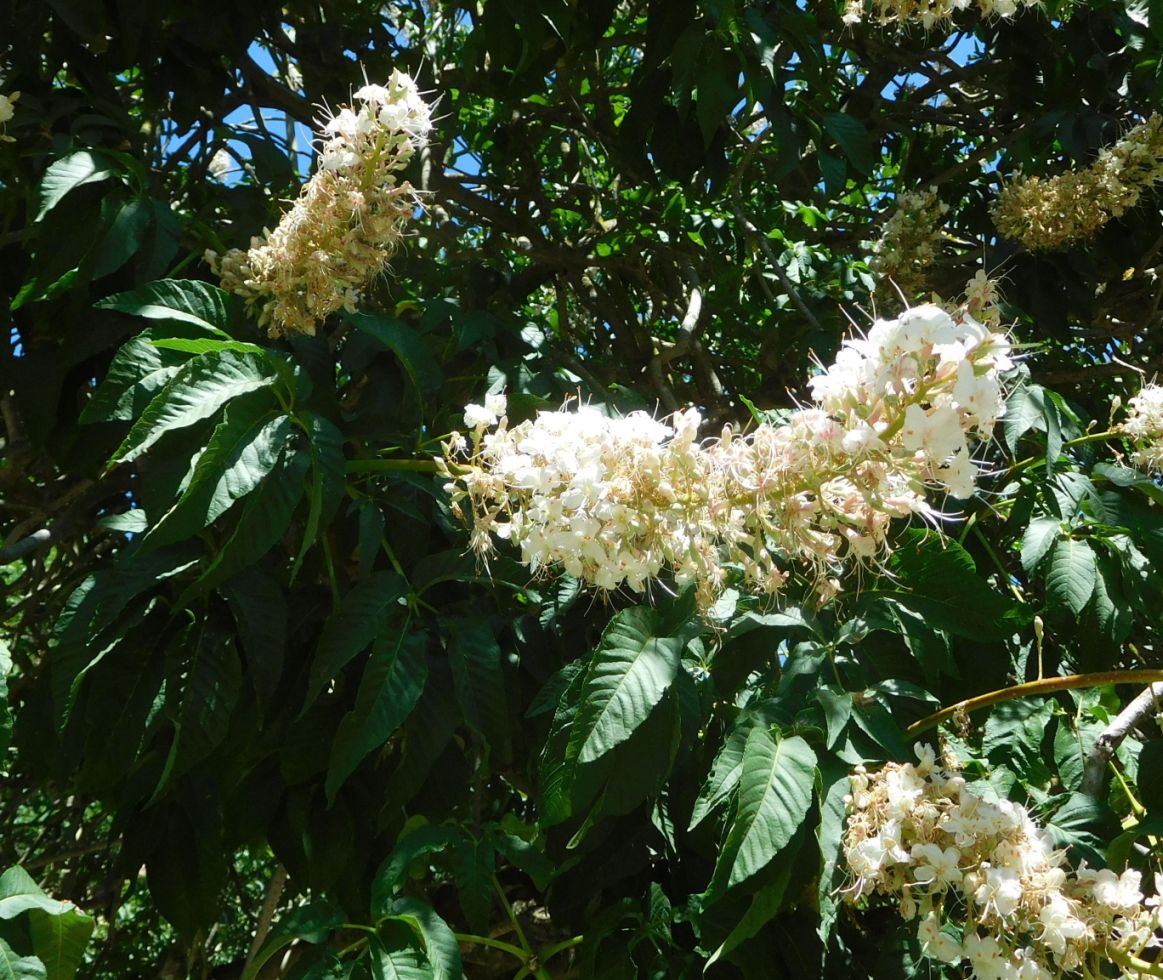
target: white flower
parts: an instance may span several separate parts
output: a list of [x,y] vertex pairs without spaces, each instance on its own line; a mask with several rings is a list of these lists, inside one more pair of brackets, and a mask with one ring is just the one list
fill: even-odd
[[1059,893],[1052,893],[1038,915],[1039,920],[1042,925],[1042,933],[1039,939],[1048,946],[1057,958],[1061,959],[1066,956],[1068,942],[1081,939],[1087,936],[1088,930],[1085,922],[1075,916],[1071,905],[1067,899]]
[[464,422],[467,429],[478,430],[496,425],[498,421],[497,414],[486,406],[471,403],[465,406]]
[[939,844],[926,843],[913,845],[911,855],[916,865],[913,872],[915,880],[920,884],[933,886],[933,890],[943,890],[948,886],[962,880],[962,874],[959,864],[961,857],[960,851],[954,847],[941,848]]
[[498,418],[506,414],[507,408],[507,396],[503,393],[487,394],[484,403],[484,408]]
[[936,913],[930,913],[921,919],[918,931],[918,938],[923,954],[928,957],[952,964],[959,963],[965,956],[964,950],[952,936],[941,931],[939,918]]

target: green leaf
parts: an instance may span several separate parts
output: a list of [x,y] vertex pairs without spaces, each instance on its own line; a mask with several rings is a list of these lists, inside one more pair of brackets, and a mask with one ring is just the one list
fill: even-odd
[[188,362],[179,371],[155,396],[112,457],[113,462],[129,462],[139,457],[166,433],[191,425],[214,414],[229,401],[243,394],[273,385],[276,379],[267,360],[259,355],[222,351],[199,356]]
[[708,891],[709,896],[718,896],[764,869],[788,843],[804,819],[811,805],[816,771],[816,757],[807,742],[798,736],[776,740],[764,726],[756,726],[749,735],[744,750],[736,813],[720,852]]
[[264,965],[281,949],[297,939],[316,945],[326,942],[333,932],[341,927],[345,920],[341,911],[329,902],[317,900],[290,911],[277,922],[269,938],[242,974],[242,980],[255,980]]
[[1015,452],[1018,442],[1025,433],[1031,430],[1041,431],[1045,429],[1045,390],[1039,385],[1028,383],[1018,387],[1007,397],[1003,425],[1005,440],[1011,454]]
[[736,724],[714,760],[711,772],[703,786],[692,810],[689,829],[693,830],[711,814],[724,805],[738,784],[742,770],[744,750],[752,724]]
[[44,964],[35,956],[20,956],[0,937],[0,980],[48,980],[48,975]]
[[1028,699],[1004,702],[995,706],[985,724],[982,751],[985,756],[996,765],[1006,765],[1026,780],[1036,781],[1044,768],[1041,756],[1041,744],[1051,720],[1054,706],[1052,700]]
[[380,931],[386,937],[372,936],[369,943],[368,954],[373,980],[433,980],[433,970],[421,952],[408,943],[412,931],[402,924],[389,922]]
[[1023,532],[1020,553],[1022,566],[1027,573],[1032,571],[1046,555],[1060,535],[1062,525],[1056,518],[1040,517],[1032,520]]
[[212,336],[227,341],[232,340],[226,329],[244,321],[241,303],[238,298],[220,288],[199,280],[166,280],[152,282],[132,291],[111,295],[95,303],[96,307],[151,319],[180,321],[204,329]]
[[321,531],[325,530],[343,497],[346,485],[346,461],[343,451],[343,435],[330,420],[314,412],[306,412],[302,420],[306,423],[311,457],[312,476],[309,492],[309,510],[306,528],[297,558],[292,567],[293,580],[304,557],[316,541]]
[[176,704],[174,716],[174,736],[164,768],[154,793],[155,800],[174,779],[208,756],[226,737],[241,688],[241,667],[234,638],[216,633],[202,624],[196,627],[197,635],[192,639],[186,631],[177,639],[177,660],[167,680],[167,701]]
[[581,763],[596,760],[625,740],[642,724],[673,682],[680,664],[683,641],[679,637],[655,637],[656,615],[645,607],[633,607],[617,614],[605,630],[587,671],[566,754]]
[[406,617],[403,627],[396,634],[382,633],[377,637],[360,683],[355,706],[341,721],[332,745],[325,789],[329,803],[359,764],[369,753],[382,746],[403,723],[419,700],[427,678],[426,637],[421,632],[407,633],[411,617]]
[[236,502],[256,489],[277,465],[295,429],[292,417],[271,410],[265,391],[254,396],[237,399],[226,406],[223,420],[215,429],[204,451],[198,459],[186,490],[172,508],[155,525],[143,541],[143,547],[154,547],[191,537],[216,520]]
[[823,120],[825,128],[843,151],[854,168],[865,176],[870,175],[878,163],[876,151],[864,125],[857,117],[840,112],[833,112],[825,115]]
[[120,348],[110,365],[105,377],[82,412],[81,421],[85,423],[118,420],[128,421],[139,417],[156,394],[175,376],[188,358],[159,350],[148,341],[148,332],[134,338]]
[[153,217],[152,203],[148,198],[134,197],[120,205],[97,248],[93,270],[93,279],[99,279],[119,269],[140,249],[143,237]]
[[29,927],[34,954],[45,965],[50,980],[72,980],[83,957],[95,924],[93,918],[73,908],[59,914],[51,914],[41,909],[32,909],[29,914]]
[[795,858],[802,845],[802,833],[787,849],[773,880],[764,883],[752,896],[750,904],[739,921],[707,961],[705,970],[743,943],[755,936],[785,905],[796,868]]
[[380,865],[373,879],[371,898],[371,909],[376,918],[389,914],[396,897],[408,882],[410,869],[415,861],[462,847],[465,839],[463,833],[453,827],[433,824],[423,824],[397,840],[393,851]]
[[62,902],[49,898],[21,866],[12,866],[0,878],[0,920],[9,920],[29,910],[39,909],[51,915],[60,915],[74,908],[70,903]]
[[249,676],[254,689],[260,718],[264,717],[271,704],[282,673],[286,640],[288,610],[283,590],[276,578],[257,567],[252,567],[230,580],[222,590],[236,622]]
[[1068,538],[1057,541],[1051,554],[1045,582],[1048,601],[1069,608],[1076,618],[1086,605],[1094,592],[1098,572],[1095,553],[1088,542]]
[[96,151],[82,150],[70,154],[51,164],[46,170],[38,188],[37,210],[34,223],[41,221],[65,196],[78,187],[121,175],[121,170],[114,161]]
[[449,623],[451,640],[447,647],[458,702],[462,709],[465,722],[484,739],[492,754],[493,764],[503,764],[511,755],[508,701],[502,660],[503,656],[492,625],[487,618],[458,619]]
[[160,350],[166,350],[192,354],[202,354],[207,352],[228,350],[238,352],[263,354],[266,350],[258,345],[246,342],[230,340],[220,340],[209,338],[178,338],[163,338],[149,341],[150,345]]
[[465,976],[458,942],[455,935],[441,916],[428,905],[418,899],[407,897],[396,900],[391,907],[391,916],[403,922],[417,932],[424,943],[427,958],[432,970],[433,980],[461,980]]
[[979,641],[1008,639],[1029,613],[978,574],[974,561],[962,546],[951,540],[938,540],[918,532],[907,534],[890,561],[890,569],[901,586],[901,591],[872,591],[865,593],[864,601],[873,602],[883,598],[888,598],[920,617],[928,626]]
[[325,623],[311,671],[304,711],[312,705],[325,687],[345,665],[369,645],[374,639],[387,631],[391,615],[400,605],[399,600],[407,594],[407,585],[401,577],[393,572],[380,571],[357,583],[343,598],[338,609]]
[[1104,863],[1103,853],[1107,841],[1113,840],[1121,829],[1119,820],[1107,805],[1078,792],[1073,792],[1045,825],[1057,847],[1070,848],[1069,858],[1073,865],[1084,859],[1092,866],[1102,867]]
[[442,373],[438,363],[429,350],[422,335],[404,321],[386,314],[360,313],[344,313],[343,317],[357,329],[372,338],[395,355],[415,388],[420,392],[428,392],[439,388],[442,382]]

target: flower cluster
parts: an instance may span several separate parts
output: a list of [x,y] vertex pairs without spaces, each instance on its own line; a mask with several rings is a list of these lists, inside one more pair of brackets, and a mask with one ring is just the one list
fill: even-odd
[[396,176],[425,142],[431,126],[429,109],[410,76],[395,70],[387,86],[366,85],[354,94],[358,109],[344,108],[325,122],[319,169],[275,230],[253,240],[249,251],[234,249],[220,257],[211,251],[206,257],[226,289],[245,297],[272,336],[315,333],[316,325],[341,308],[353,310],[362,289],[383,271],[418,203],[414,189]]
[[680,586],[694,582],[702,609],[712,605],[733,569],[757,594],[776,595],[792,570],[800,572],[824,601],[839,589],[838,576],[846,563],[879,562],[888,552],[888,526],[895,516],[937,517],[926,496],[932,488],[963,499],[974,494],[977,468],[968,451],[972,439],[987,438],[1004,408],[999,374],[1010,367],[1008,341],[963,312],[957,319],[939,307],[928,305],[907,310],[897,320],[877,321],[864,338],[846,340],[833,365],[809,382],[813,405],[791,412],[780,425],[762,424],[743,437],[727,425],[717,438],[699,441],[700,413],[693,408],[660,422],[644,412],[611,418],[592,406],[546,413],[510,428],[501,397],[465,409],[471,444],[459,434],[445,448],[448,488],[457,512],[470,511],[473,549],[487,555],[495,538],[511,540],[533,571],[558,566],[596,588],[641,590],[666,567]]
[[1144,950],[1159,945],[1154,933],[1160,924],[1157,900],[1143,900],[1140,872],[1068,868],[1049,836],[1019,804],[992,796],[986,784],[969,782],[952,767],[939,767],[931,747],[917,746],[918,764],[889,764],[873,775],[860,768],[852,775],[843,852],[852,879],[844,897],[853,904],[873,895],[895,900],[904,918],[917,921],[920,946],[927,957],[955,965],[967,960],[979,980],[1045,980],[1080,970],[1097,977],[1096,961],[1119,963],[1125,976],[1138,976]]
[[923,287],[925,270],[932,264],[939,251],[942,238],[941,222],[948,209],[948,205],[940,201],[934,187],[919,191],[905,191],[896,196],[895,209],[883,226],[881,237],[875,245],[871,268],[879,277],[892,279],[905,294],[913,293]]
[[1141,196],[1163,177],[1163,116],[1154,113],[1148,120],[1132,128],[1124,138],[1102,151],[1090,166],[1048,178],[1020,177],[1003,189],[993,207],[993,220],[1001,235],[1021,242],[1032,250],[1050,250],[1090,238],[1113,218],[1117,218],[1136,205]]
[[6,125],[15,115],[14,105],[18,100],[21,92],[15,91],[5,95],[0,93],[0,142],[15,142],[14,138],[7,135],[5,131]]
[[1129,415],[1120,428],[1135,444],[1133,459],[1137,465],[1153,473],[1163,471],[1163,386],[1151,384],[1143,387],[1141,391],[1129,400]]
[[843,16],[844,23],[850,25],[869,19],[878,24],[906,24],[918,23],[928,30],[950,21],[955,13],[972,8],[977,10],[985,17],[1012,17],[1022,8],[1043,6],[1042,0],[846,0]]

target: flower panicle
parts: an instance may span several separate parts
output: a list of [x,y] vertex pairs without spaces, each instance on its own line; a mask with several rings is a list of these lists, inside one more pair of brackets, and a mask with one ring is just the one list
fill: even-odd
[[399,245],[419,203],[417,191],[397,176],[427,140],[431,127],[430,110],[410,76],[395,70],[387,85],[367,84],[353,94],[354,108],[344,107],[320,120],[319,167],[275,229],[253,239],[249,250],[233,249],[221,256],[209,251],[206,257],[226,290],[243,296],[271,335],[314,334],[318,325],[340,309],[354,310],[363,290],[380,274]]
[[969,452],[973,441],[988,438],[1004,409],[1001,374],[1011,366],[1008,340],[965,313],[956,318],[935,305],[910,309],[894,320],[876,322],[865,337],[847,340],[833,364],[809,382],[812,403],[789,414],[782,425],[763,424],[743,435],[727,425],[716,438],[700,440],[701,415],[694,407],[659,422],[644,411],[613,418],[592,405],[538,414],[536,418],[510,427],[503,395],[466,407],[464,422],[472,441],[458,435],[444,447],[453,505],[471,521],[473,547],[484,556],[501,540],[511,541],[534,572],[558,568],[603,591],[623,587],[640,592],[667,568],[679,586],[694,584],[700,608],[710,609],[734,572],[758,595],[778,595],[793,570],[804,577],[823,602],[840,590],[840,575],[849,564],[879,564],[889,555],[888,531],[892,518],[916,514],[933,521],[940,517],[928,501],[933,490],[964,499],[975,492],[978,469]]
[[[987,980],[1045,980],[1078,970],[1094,955],[1126,965],[1126,976],[1136,976],[1133,964],[1142,961],[1143,950],[1158,947],[1159,899],[1144,899],[1139,871],[1066,867],[1064,853],[1021,805],[996,797],[985,781],[968,781],[958,772],[955,760],[938,761],[932,747],[917,745],[918,764],[888,764],[873,774],[859,766],[850,776],[851,792],[846,798],[848,818],[841,848],[850,879],[842,894],[848,903],[894,902],[905,920],[917,920],[920,947],[925,956],[956,966],[968,960],[974,976]],[[1157,875],[1156,892],[1163,890],[1163,883]]]
[[1002,189],[993,208],[993,219],[999,233],[1035,251],[1050,251],[1090,239],[1111,220],[1120,217],[1136,205],[1141,197],[1163,177],[1163,116],[1156,113],[1128,131],[1125,137],[1101,151],[1089,166],[1050,177],[1020,176]]

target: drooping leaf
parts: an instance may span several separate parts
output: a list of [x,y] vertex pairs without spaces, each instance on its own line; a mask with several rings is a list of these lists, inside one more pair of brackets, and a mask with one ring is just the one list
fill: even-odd
[[83,958],[90,937],[95,927],[94,919],[74,907],[55,915],[38,908],[29,911],[29,928],[35,956],[43,963],[51,980],[72,980]]
[[408,616],[396,633],[382,632],[376,639],[360,684],[355,705],[340,723],[332,746],[325,787],[329,800],[333,799],[338,790],[367,755],[384,744],[406,719],[420,698],[427,676],[427,665],[425,659],[426,637],[422,632],[407,632],[412,620]]
[[222,350],[198,356],[185,364],[154,397],[113,456],[113,461],[127,463],[139,457],[166,433],[191,425],[214,414],[226,403],[242,395],[274,384],[276,379],[273,369],[263,356]]
[[679,667],[683,642],[679,637],[655,636],[656,616],[645,607],[633,607],[617,614],[606,629],[587,671],[576,716],[573,723],[566,755],[583,763],[597,759],[631,736],[635,729],[642,724],[673,681]]
[[292,910],[280,918],[272,930],[270,936],[242,974],[242,980],[255,980],[262,968],[278,951],[297,939],[310,944],[321,944],[329,938],[333,931],[339,929],[345,921],[342,911],[329,902],[317,900]]
[[407,583],[394,572],[380,571],[357,583],[344,597],[338,609],[325,623],[311,672],[305,706],[312,705],[325,686],[352,659],[388,629],[392,613],[398,610],[401,600],[407,593]]
[[274,577],[255,567],[231,579],[222,590],[236,621],[249,676],[253,685],[259,712],[265,716],[282,674],[287,628],[287,605],[283,591]]
[[373,313],[345,313],[344,318],[359,330],[371,337],[396,356],[414,387],[421,393],[429,392],[439,387],[442,379],[442,373],[437,362],[428,349],[422,335],[404,321],[389,315]]
[[853,167],[862,174],[869,175],[877,164],[875,148],[864,124],[855,116],[840,112],[833,112],[825,115],[823,120],[825,129],[840,147]]
[[343,496],[346,476],[342,433],[330,420],[314,412],[307,412],[303,418],[307,425],[312,474],[309,489],[309,509],[306,527],[300,549],[292,570],[292,578],[308,551],[315,543],[318,536],[328,525]]
[[1027,573],[1032,571],[1051,549],[1061,533],[1061,523],[1054,518],[1038,517],[1031,521],[1023,532],[1021,542],[1021,563]]
[[172,509],[158,521],[143,541],[143,546],[159,546],[193,536],[217,519],[237,501],[257,489],[279,462],[294,430],[292,418],[273,409],[263,393],[237,399],[227,405],[223,420],[215,429],[205,449],[198,459],[187,487]]
[[811,805],[816,771],[816,757],[808,743],[798,736],[776,740],[765,726],[758,725],[749,734],[744,750],[736,812],[718,857],[708,894],[715,897],[746,880],[767,866],[788,843],[805,817]]
[[13,866],[0,875],[0,920],[8,920],[32,909],[39,909],[50,915],[61,915],[73,908],[72,904],[52,899],[44,893],[28,873],[21,866]]
[[494,634],[494,626],[486,619],[459,619],[450,623],[451,640],[448,649],[457,698],[469,726],[483,737],[490,749],[496,764],[504,764],[511,756],[508,701],[502,658],[503,654]]

